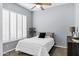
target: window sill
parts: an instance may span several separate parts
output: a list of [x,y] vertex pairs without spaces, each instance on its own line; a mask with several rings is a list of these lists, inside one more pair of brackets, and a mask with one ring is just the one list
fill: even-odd
[[3,41],[3,44],[12,42],[21,40],[23,39],[17,39],[15,40]]

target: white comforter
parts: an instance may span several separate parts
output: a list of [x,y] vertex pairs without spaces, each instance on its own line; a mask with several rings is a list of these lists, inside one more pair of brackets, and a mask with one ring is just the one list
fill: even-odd
[[54,39],[52,38],[40,38],[34,37],[32,38],[26,39],[19,41],[16,47],[16,51],[20,51],[26,53],[37,56],[49,56],[49,53],[48,53],[54,44]]

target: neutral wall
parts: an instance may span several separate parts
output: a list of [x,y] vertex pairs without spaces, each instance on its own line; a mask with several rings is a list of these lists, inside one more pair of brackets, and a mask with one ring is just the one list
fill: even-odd
[[0,2],[0,57],[3,53],[2,42],[2,4]]
[[79,3],[76,3],[75,6],[75,26],[78,27],[78,33],[79,31]]
[[14,41],[6,43],[3,44],[3,52],[4,54],[12,50],[14,50],[19,40],[15,41]]
[[[28,30],[29,32],[29,27],[32,27],[33,23],[32,25],[32,12],[16,4],[12,3],[4,3],[3,5],[3,9],[4,8],[8,9],[17,13],[23,14],[27,16],[27,37],[30,37],[29,33]],[[5,43],[3,45],[3,51],[4,53],[10,50],[15,48],[17,44],[18,40],[16,41]]]
[[55,7],[50,8],[46,10],[34,12],[33,16],[34,14],[33,19],[33,27],[35,27],[36,28],[38,32],[54,32],[56,36],[56,46],[63,47],[67,47],[67,35],[70,35],[69,28],[70,26],[74,26],[75,18],[75,11],[74,13],[75,9],[75,5],[73,4],[67,4],[63,5]]

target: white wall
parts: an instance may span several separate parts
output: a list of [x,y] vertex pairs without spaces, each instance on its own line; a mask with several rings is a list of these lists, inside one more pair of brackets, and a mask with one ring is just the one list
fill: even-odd
[[78,32],[79,30],[79,3],[76,3],[75,6],[75,26],[78,27]]
[[67,35],[69,35],[70,34],[69,29],[69,27],[74,25],[75,19],[75,11],[74,13],[75,9],[74,10],[75,6],[75,5],[71,3],[72,4],[67,4],[55,7],[47,9],[48,10],[34,12],[33,21],[33,26],[36,27],[36,28],[38,32],[55,32],[56,36],[56,45],[59,46],[63,47],[67,47]]
[[0,2],[0,57],[3,53],[2,42],[2,4]]

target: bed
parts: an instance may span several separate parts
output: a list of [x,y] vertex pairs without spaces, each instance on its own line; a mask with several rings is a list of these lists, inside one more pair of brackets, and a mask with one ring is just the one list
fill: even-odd
[[30,54],[30,55],[39,56],[49,56],[49,53],[48,53],[53,46],[54,46],[54,38],[48,37],[42,38],[38,38],[38,36],[34,37],[26,39],[20,40],[17,45],[15,50],[18,51]]

